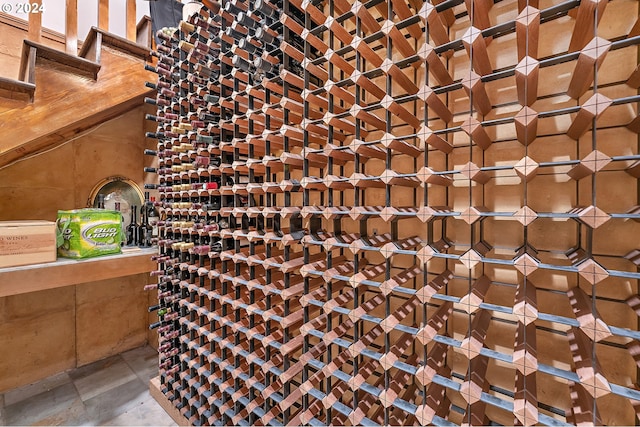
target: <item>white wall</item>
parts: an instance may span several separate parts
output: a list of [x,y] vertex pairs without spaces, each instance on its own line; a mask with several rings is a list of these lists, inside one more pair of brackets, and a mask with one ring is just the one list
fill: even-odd
[[[42,23],[43,27],[65,34],[65,8],[66,0],[42,0],[44,11],[42,15]],[[98,0],[78,0],[78,36],[80,40],[83,40],[92,26],[97,26],[97,8]],[[126,36],[126,21],[125,17],[126,9],[126,4],[125,0],[110,0],[109,7],[109,31],[117,35],[124,37]],[[138,22],[142,16],[149,15],[149,1],[143,0],[136,0],[136,22]],[[7,2],[3,2],[4,5],[9,4],[12,10],[9,13],[14,16],[27,20],[29,16],[25,13],[17,13],[18,3],[28,3],[28,1],[15,0]]]

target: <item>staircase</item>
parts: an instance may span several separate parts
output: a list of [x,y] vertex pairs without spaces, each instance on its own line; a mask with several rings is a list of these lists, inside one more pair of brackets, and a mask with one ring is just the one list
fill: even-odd
[[51,148],[68,140],[90,128],[120,115],[142,103],[144,97],[152,93],[143,83],[154,80],[154,75],[144,69],[144,62],[149,60],[152,39],[150,18],[144,16],[135,27],[135,40],[120,37],[97,27],[92,27],[77,55],[52,48],[33,40],[30,21],[30,38],[23,41],[18,80],[0,76],[0,168],[19,159]]

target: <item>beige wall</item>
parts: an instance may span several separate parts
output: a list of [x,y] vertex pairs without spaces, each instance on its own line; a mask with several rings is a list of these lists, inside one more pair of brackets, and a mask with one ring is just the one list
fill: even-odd
[[0,169],[0,220],[36,219],[55,220],[58,209],[71,209],[85,207],[92,188],[103,179],[112,176],[124,176],[142,185],[144,179],[153,179],[153,176],[144,176],[143,167],[151,164],[152,160],[149,156],[144,156],[143,151],[147,143],[151,148],[155,141],[144,139],[144,128],[149,126],[144,119],[145,107],[141,106],[117,118],[91,129],[80,137],[48,152]]
[[84,365],[147,343],[147,316],[146,311],[148,295],[142,288],[148,277],[144,274],[131,276],[0,298],[0,339],[3,349],[0,359],[0,392],[31,383],[64,370]]
[[[0,77],[17,79],[18,77],[23,41],[26,37],[26,31],[11,25],[2,25],[2,37],[0,37]],[[45,32],[42,38],[41,43],[47,46],[64,51],[64,42],[60,41],[57,37],[51,38],[52,37],[49,33]],[[7,22],[7,15],[0,14],[0,22]]]

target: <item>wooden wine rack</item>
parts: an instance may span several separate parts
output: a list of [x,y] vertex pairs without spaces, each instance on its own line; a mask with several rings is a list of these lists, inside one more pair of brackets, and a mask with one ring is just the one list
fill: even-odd
[[639,420],[640,317],[640,169],[638,105],[640,24],[637,0],[500,1],[338,0],[223,0],[202,9],[159,46],[158,115],[161,215],[159,250],[159,301],[169,310],[160,329],[160,377],[163,393],[192,425],[490,425],[638,424]]

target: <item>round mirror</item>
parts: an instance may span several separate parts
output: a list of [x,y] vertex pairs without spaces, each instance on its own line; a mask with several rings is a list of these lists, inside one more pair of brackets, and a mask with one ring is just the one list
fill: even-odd
[[105,209],[121,211],[123,218],[123,227],[129,226],[131,219],[131,214],[133,206],[141,207],[144,201],[142,192],[136,183],[124,177],[117,176],[106,178],[97,184],[92,190],[88,201],[87,206],[97,208],[101,203]]

